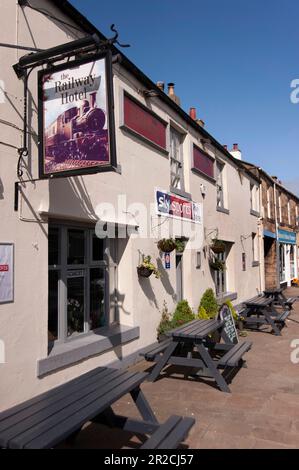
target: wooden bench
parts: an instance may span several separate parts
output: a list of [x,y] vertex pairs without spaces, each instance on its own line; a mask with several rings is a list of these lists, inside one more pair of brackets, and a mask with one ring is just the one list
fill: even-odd
[[[252,342],[246,341],[245,342],[241,342],[235,345],[219,360],[218,365],[225,368],[226,367],[239,367],[241,364],[242,359],[245,353],[249,351],[252,347]],[[215,349],[220,349],[221,347],[221,343],[218,348]]]
[[144,357],[147,361],[152,362],[156,361],[160,355],[162,353],[166,350],[169,345],[171,341],[170,337],[169,339],[167,339],[162,342],[157,342],[147,347],[140,355]]
[[291,311],[293,308],[293,304],[299,299],[296,297],[289,297],[291,298],[287,298],[285,301],[285,305],[289,307]]
[[140,449],[176,449],[186,438],[192,426],[194,425],[195,421],[193,418],[184,418],[177,416],[171,416],[165,423],[161,425],[159,429],[155,432],[152,435]]
[[[188,431],[195,422],[180,417],[180,422],[171,417],[172,430],[166,433],[166,425],[161,425],[157,420],[154,413],[142,392],[140,388],[141,383],[147,378],[148,374],[144,373],[105,368],[98,368],[94,370],[0,414],[0,448],[17,449],[41,449],[52,448],[69,438],[75,436],[87,422],[92,421],[98,422],[108,417],[113,426],[137,434],[164,436],[167,445],[176,444],[180,436],[184,434],[184,430]],[[141,420],[131,419],[126,417],[115,415],[111,407],[115,402],[129,392],[141,416]],[[157,444],[154,438],[151,442],[146,441],[148,448]]]
[[274,319],[275,322],[280,323],[284,323],[287,318],[288,318],[291,313],[291,311],[289,310],[282,312],[278,317]]

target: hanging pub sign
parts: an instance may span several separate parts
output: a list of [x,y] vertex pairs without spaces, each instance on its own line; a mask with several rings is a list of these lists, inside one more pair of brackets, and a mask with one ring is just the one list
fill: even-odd
[[112,67],[111,52],[105,54],[97,55],[85,60],[77,60],[59,65],[50,69],[39,72],[39,160],[40,178],[47,178],[67,176],[111,170],[116,167],[115,134],[114,116]]

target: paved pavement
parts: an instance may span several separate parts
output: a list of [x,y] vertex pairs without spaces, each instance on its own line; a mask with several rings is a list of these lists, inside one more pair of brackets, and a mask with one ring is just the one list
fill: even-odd
[[[184,444],[194,449],[212,449],[225,448],[250,449],[269,448],[273,449],[292,448],[299,448],[299,364],[291,363],[291,342],[295,339],[299,339],[299,302],[296,302],[291,316],[282,332],[281,338],[265,332],[248,332],[248,339],[253,341],[253,348],[246,356],[248,368],[240,370],[233,380],[230,386],[232,393],[228,394],[221,392],[206,380],[201,381],[187,380],[180,376],[163,378],[154,383],[145,383],[141,386],[159,420],[164,421],[172,414],[176,414],[195,417],[196,423]],[[117,449],[124,447],[135,447],[139,441],[127,433],[107,429],[95,424],[90,424],[83,429],[72,448],[94,448]],[[113,407],[116,412],[134,417],[138,417],[129,396],[126,396]],[[139,370],[147,370],[150,363],[143,362],[133,367]],[[287,295],[299,295],[299,289],[292,288],[287,291]],[[297,355],[299,362],[299,351]]]

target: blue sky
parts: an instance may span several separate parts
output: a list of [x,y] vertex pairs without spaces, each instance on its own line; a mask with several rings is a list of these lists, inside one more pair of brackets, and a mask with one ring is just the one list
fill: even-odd
[[76,7],[107,36],[111,36],[109,26],[115,23],[120,33],[120,42],[129,43],[133,47],[122,50],[134,63],[154,81],[175,82],[177,95],[181,98],[182,107],[187,111],[193,106],[197,108],[199,117],[206,121],[206,129],[223,144],[239,143],[244,159],[258,164],[271,174],[276,175],[299,194],[299,105],[292,104],[290,98],[292,80],[299,79],[299,0],[154,0],[147,2],[136,0],[101,2],[93,0],[71,0],[72,4]]

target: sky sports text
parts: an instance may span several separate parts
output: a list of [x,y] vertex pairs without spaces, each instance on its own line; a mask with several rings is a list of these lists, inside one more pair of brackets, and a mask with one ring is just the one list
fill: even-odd
[[291,102],[294,104],[299,104],[299,79],[294,79],[291,83],[291,87],[293,90],[291,93]]

